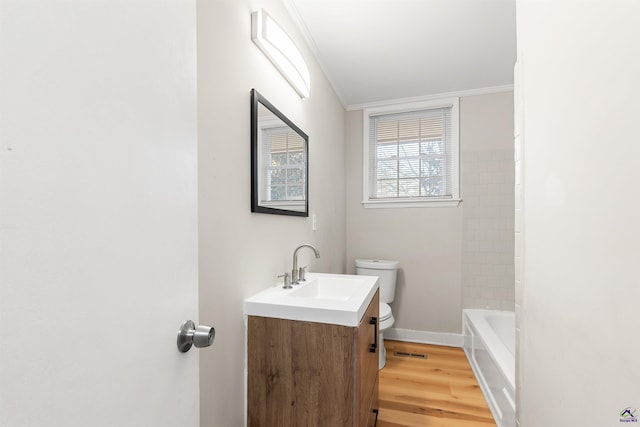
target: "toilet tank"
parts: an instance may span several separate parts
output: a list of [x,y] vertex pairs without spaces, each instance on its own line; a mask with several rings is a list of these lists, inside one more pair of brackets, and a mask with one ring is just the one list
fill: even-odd
[[399,263],[398,261],[388,260],[358,259],[355,262],[357,275],[362,275],[375,276],[379,277],[380,298],[380,302],[389,303],[393,302],[395,294],[397,270]]

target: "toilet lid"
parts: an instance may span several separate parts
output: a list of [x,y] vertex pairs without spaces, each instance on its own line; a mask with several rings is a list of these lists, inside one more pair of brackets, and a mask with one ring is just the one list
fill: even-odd
[[392,313],[391,308],[389,304],[381,302],[379,305],[379,316],[380,320],[384,320],[390,317]]

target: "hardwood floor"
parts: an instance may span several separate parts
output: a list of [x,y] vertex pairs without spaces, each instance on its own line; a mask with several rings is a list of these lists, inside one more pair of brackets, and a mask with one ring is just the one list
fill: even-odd
[[[379,376],[379,412],[378,427],[481,427],[496,426],[486,402],[464,353],[461,348],[427,345],[385,340],[385,346],[387,350],[387,362]],[[395,352],[426,354],[427,359],[394,355]]]

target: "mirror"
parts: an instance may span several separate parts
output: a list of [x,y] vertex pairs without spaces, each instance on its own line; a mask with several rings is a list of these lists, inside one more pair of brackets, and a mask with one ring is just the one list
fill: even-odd
[[251,211],[255,212],[308,217],[308,136],[254,89],[251,90],[251,98]]

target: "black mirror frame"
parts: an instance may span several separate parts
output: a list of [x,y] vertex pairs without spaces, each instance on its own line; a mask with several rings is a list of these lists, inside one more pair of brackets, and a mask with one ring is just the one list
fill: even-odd
[[[309,217],[309,137],[272,104],[255,89],[251,89],[251,212],[293,216]],[[258,159],[259,155],[258,148],[258,113],[259,103],[264,106],[303,138],[305,145],[305,207],[304,211],[297,211],[267,207],[259,205],[259,182]]]

